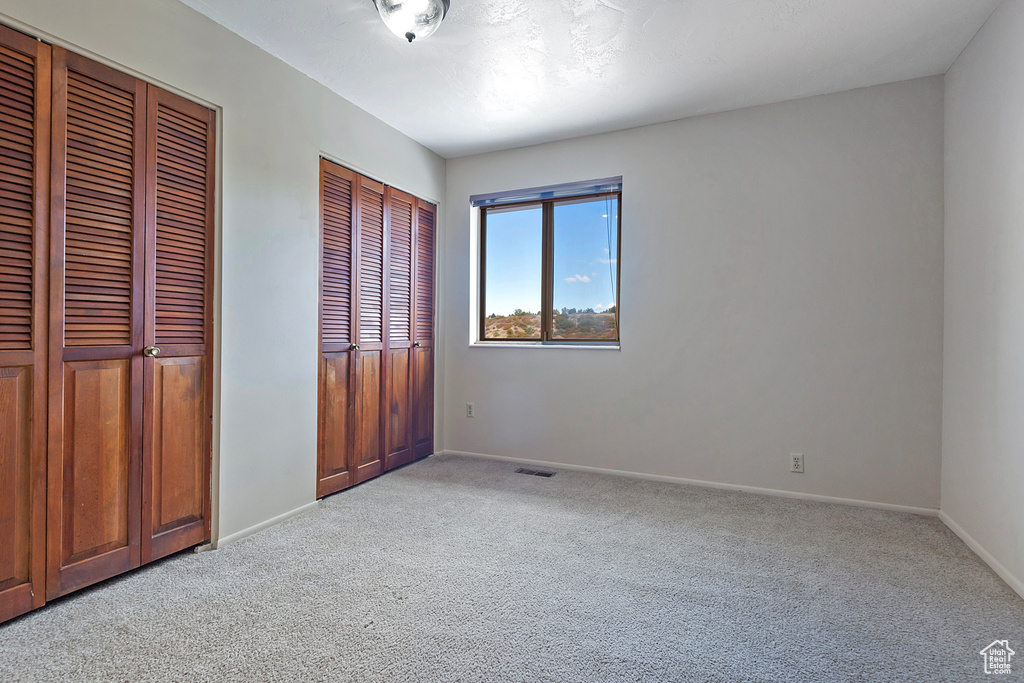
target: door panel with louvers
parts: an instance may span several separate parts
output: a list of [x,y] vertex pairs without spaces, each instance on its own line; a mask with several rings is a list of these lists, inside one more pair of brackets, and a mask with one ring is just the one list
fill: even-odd
[[355,270],[358,349],[355,353],[354,416],[354,448],[352,454],[354,484],[380,474],[383,468],[383,386],[382,381],[386,315],[385,306],[385,225],[386,219],[385,186],[368,178],[359,176],[356,224],[357,265]]
[[415,344],[412,365],[412,430],[413,458],[419,458],[433,453],[434,395],[434,343],[433,339],[434,295],[434,268],[436,207],[428,202],[417,200],[416,211],[415,286]]
[[416,308],[415,313],[416,339],[426,345],[433,345],[434,289],[434,228],[436,208],[428,202],[417,200],[416,249]]
[[210,533],[210,452],[212,364],[208,361],[208,346],[211,333],[212,276],[214,112],[154,86],[147,87],[147,243],[146,278],[145,345],[161,349],[158,357],[144,359],[146,395],[144,415],[142,561],[147,562],[206,541]]
[[358,223],[359,262],[357,271],[359,312],[359,346],[381,344],[383,340],[384,302],[384,186],[366,178],[361,178],[359,190]]
[[352,198],[354,173],[323,160],[321,173],[322,185],[321,233],[322,287],[321,310],[322,342],[327,345],[336,344],[347,346],[353,341],[351,316],[352,308],[352,217],[353,213]]
[[317,496],[321,497],[350,486],[354,482],[350,472],[349,456],[352,450],[354,373],[351,346],[354,340],[352,275],[353,269],[353,224],[354,212],[353,197],[358,185],[356,173],[321,159],[320,168],[321,197],[320,274],[320,350],[318,384],[318,461]]
[[0,26],[0,623],[42,605],[45,591],[45,531],[46,320],[45,279],[47,275],[47,232],[49,135],[50,47],[21,34]]
[[388,289],[388,348],[386,354],[385,385],[386,427],[385,470],[406,464],[412,460],[410,408],[411,399],[410,388],[411,355],[413,351],[412,331],[413,317],[412,299],[413,293],[413,261],[415,197],[389,187],[387,191],[388,215],[387,275]]
[[66,346],[124,346],[132,343],[133,272],[132,264],[135,236],[133,217],[135,205],[135,91],[109,85],[90,74],[68,69],[66,86],[66,164],[64,260],[65,315],[64,332]]
[[52,203],[50,242],[50,390],[47,597],[56,597],[139,565],[141,495],[143,267],[145,155],[145,87],[139,80],[54,47]]
[[[37,136],[35,107],[36,93],[36,58],[0,43],[0,248],[0,351],[32,351],[34,237],[35,233],[35,191],[37,180],[36,140]],[[9,38],[14,37],[0,32],[0,39]]]
[[408,194],[389,188],[389,235],[388,258],[389,296],[388,306],[389,318],[389,341],[394,345],[411,342],[412,302],[413,219],[415,199]]
[[206,285],[208,226],[211,218],[210,193],[210,143],[212,124],[210,111],[152,87],[149,102],[151,136],[155,128],[155,145],[149,150],[156,155],[155,306],[155,343],[161,347],[172,345],[204,345],[207,297]]

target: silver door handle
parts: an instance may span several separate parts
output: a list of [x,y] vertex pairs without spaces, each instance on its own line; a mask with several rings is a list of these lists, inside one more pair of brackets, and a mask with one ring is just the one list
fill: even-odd
[[143,351],[144,356],[149,357],[156,357],[161,353],[161,349],[157,347],[153,346],[147,346]]
[[413,343],[414,348],[415,347],[421,347],[421,343],[418,341],[417,341]]
[[349,350],[352,351],[358,351],[360,348],[358,344],[351,344]]

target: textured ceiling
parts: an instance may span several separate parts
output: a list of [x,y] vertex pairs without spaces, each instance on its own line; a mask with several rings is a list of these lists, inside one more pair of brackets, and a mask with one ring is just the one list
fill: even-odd
[[453,0],[449,16],[433,37],[410,45],[387,31],[370,0],[183,0],[190,5],[447,158],[508,148],[918,77],[944,73],[1000,0]]

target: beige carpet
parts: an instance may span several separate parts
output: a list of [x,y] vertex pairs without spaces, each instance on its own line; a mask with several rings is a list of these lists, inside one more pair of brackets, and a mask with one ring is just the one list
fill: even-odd
[[318,509],[215,552],[181,555],[65,599],[0,627],[0,681],[965,681],[986,679],[979,650],[996,639],[1008,639],[1021,658],[1009,680],[1024,678],[1024,603],[938,520],[916,516],[564,471],[549,479],[516,474],[514,464],[437,456],[330,498]]

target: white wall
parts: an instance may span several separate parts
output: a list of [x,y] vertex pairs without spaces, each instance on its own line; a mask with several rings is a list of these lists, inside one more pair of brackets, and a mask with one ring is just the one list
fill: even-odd
[[[509,151],[448,161],[445,232],[445,447],[449,450],[524,458],[937,509],[940,495],[943,278],[943,80],[934,77]],[[470,194],[619,175],[623,175],[622,351],[469,347],[472,302]],[[805,453],[806,474],[788,472],[788,453]],[[466,401],[476,402],[477,418],[464,418]]]
[[952,67],[946,78],[946,167],[945,300],[942,507],[945,514],[1018,592],[1024,595],[1024,283],[1024,1],[1010,0],[1002,4]]
[[221,107],[221,295],[217,329],[222,333],[220,384],[219,513],[214,530],[221,539],[314,500],[316,455],[318,157],[322,152],[377,178],[428,199],[440,200],[444,192],[444,160],[250,43],[174,0],[0,0],[0,21],[99,56],[137,74]]

